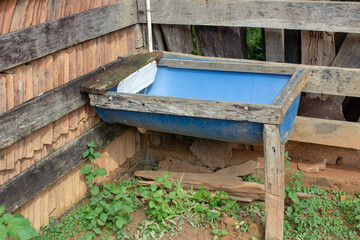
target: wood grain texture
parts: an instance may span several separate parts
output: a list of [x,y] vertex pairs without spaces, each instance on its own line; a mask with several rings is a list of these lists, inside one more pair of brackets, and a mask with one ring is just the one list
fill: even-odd
[[[253,27],[312,30],[321,31],[344,32],[360,33],[360,17],[358,13],[360,10],[360,4],[355,2],[305,1],[275,0],[262,1],[258,0],[253,1],[243,0],[225,0],[221,1],[215,0],[200,1],[186,0],[158,0],[151,3],[154,10],[152,14],[152,22],[159,24],[192,25],[225,26]],[[139,18],[140,23],[146,23],[145,12],[145,1],[138,1],[138,7],[140,11]]]
[[155,52],[150,53],[146,50],[140,50],[135,53],[126,57],[116,68],[108,69],[110,70],[105,70],[103,74],[99,76],[96,76],[83,83],[81,86],[81,90],[88,93],[95,94],[103,94],[107,91],[115,87],[119,82],[127,77],[141,68],[154,61],[158,61],[162,56],[162,52],[158,51],[153,51]]
[[284,30],[282,29],[265,29],[265,55],[266,61],[279,62],[284,62],[285,60],[285,47],[284,40],[285,42],[284,35]]
[[275,239],[279,240],[283,239],[284,204],[284,159],[284,145],[281,144],[278,126],[265,124],[263,133],[264,141],[265,185],[265,213],[266,217],[265,222],[265,240],[271,240]]
[[334,60],[336,55],[335,50],[335,46],[334,33],[325,32],[311,31],[302,31],[302,64],[314,65],[325,66],[331,66]]
[[235,58],[244,59],[248,58],[246,39],[246,31],[244,28],[232,27],[225,27],[203,26],[197,26],[195,28],[197,40],[199,42],[201,42],[201,47],[198,43],[198,49],[199,55],[204,54],[202,55],[208,56],[230,58]]
[[[268,69],[274,69],[271,71],[282,71],[278,69],[292,69],[294,70],[299,69],[310,70],[309,83],[304,87],[303,92],[320,93],[334,95],[347,96],[360,97],[360,80],[360,69],[332,67],[316,66],[301,64],[277,63],[260,61],[236,59],[221,59],[213,57],[206,57],[188,54],[164,52],[164,56],[188,58],[191,59],[196,59],[211,60],[219,62],[242,63],[250,65],[264,66]],[[172,67],[177,67],[174,63]],[[163,63],[161,59],[160,64]]]
[[333,66],[339,67],[356,68],[360,68],[360,34],[348,34],[339,51],[339,52],[334,61]]
[[360,123],[347,122],[341,121],[321,119],[297,116],[296,118],[294,127],[290,136],[289,140],[325,145],[332,146],[355,149],[360,149]]
[[82,156],[82,152],[86,150],[86,144],[91,141],[94,140],[99,148],[101,148],[123,134],[128,127],[121,125],[110,125],[105,123],[101,123],[74,140],[60,148],[48,156],[39,161],[23,172],[4,184],[0,188],[0,204],[6,206],[6,211],[11,212],[18,208],[23,204],[34,197],[47,187],[55,182],[81,163],[85,161]]
[[282,120],[281,108],[277,106],[258,104],[241,103],[237,102],[217,101],[203,100],[183,98],[167,97],[133,94],[113,93],[109,92],[102,95],[94,95],[90,94],[90,104],[97,107],[109,109],[141,112],[150,113],[165,114],[181,116],[207,118],[216,119],[242,121],[246,121],[262,123],[280,124]]
[[[103,74],[103,69],[99,68],[94,71],[80,77],[61,86],[32,99],[0,115],[0,124],[2,127],[2,131],[0,131],[0,149],[4,148],[8,146],[35,131],[49,124],[75,110],[89,102],[88,96],[80,91],[80,85],[91,78]],[[106,67],[104,68],[111,69],[119,65],[122,60],[118,60],[104,66]]]
[[[238,62],[234,62],[230,59],[218,59],[214,61],[211,61],[213,58],[208,61],[199,61],[180,59],[174,59],[162,58],[159,62],[158,66],[165,66],[175,68],[195,69],[210,70],[225,71],[240,72],[263,73],[276,74],[291,75],[295,72],[295,68],[284,66],[279,66],[276,68],[269,66],[265,64],[260,64],[260,62],[244,62],[242,63]],[[201,59],[206,59],[205,57]]]
[[54,21],[42,24],[0,36],[0,50],[3,54],[0,55],[0,71],[10,68],[44,56],[87,40],[95,38],[137,23],[137,19],[136,4],[135,0],[125,0],[117,3],[85,12],[73,15]]
[[[179,52],[190,53],[194,51],[193,38],[191,28],[190,26],[168,25],[161,25],[161,28],[166,46],[166,50],[173,52]],[[160,47],[161,45],[161,38],[159,35],[159,31],[157,30],[158,31],[154,31],[154,35],[156,42]],[[161,49],[165,51],[165,48]]]

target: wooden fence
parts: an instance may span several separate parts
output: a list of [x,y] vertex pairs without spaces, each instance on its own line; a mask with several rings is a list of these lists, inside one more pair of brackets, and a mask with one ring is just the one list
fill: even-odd
[[99,66],[109,67],[122,60],[119,58],[135,50],[135,36],[137,19],[136,2],[127,0],[122,1],[108,0],[67,1],[29,0],[5,0],[0,2],[0,93],[0,205],[5,205],[7,210],[21,213],[30,220],[38,230],[42,224],[48,224],[49,216],[56,218],[62,214],[74,204],[86,196],[86,188],[83,178],[79,173],[84,161],[81,156],[87,142],[95,139],[104,158],[97,163],[110,172],[118,168],[138,151],[140,146],[138,133],[134,129],[119,125],[111,126],[102,122],[88,103],[90,99],[79,91],[79,85],[91,77],[101,74],[105,70]]
[[[137,23],[145,23],[145,8],[143,0],[65,0],[2,0],[0,7],[0,205],[6,205],[9,211],[20,212],[32,221],[36,228],[48,223],[49,216],[57,217],[79,200],[85,196],[86,190],[84,182],[79,173],[83,160],[80,153],[84,150],[86,142],[95,138],[105,158],[97,164],[112,172],[140,149],[139,136],[135,130],[121,125],[113,126],[102,123],[88,103],[88,97],[79,91],[79,85],[88,79],[99,75],[108,68],[122,62],[119,58],[143,46],[144,35]],[[300,66],[311,70],[310,82],[305,89],[306,93],[328,98],[335,104],[345,97],[360,98],[360,72],[359,68],[360,40],[360,3],[351,2],[262,0],[250,1],[227,0],[222,1],[212,0],[203,1],[193,0],[152,0],[155,45],[160,49],[178,52],[191,53],[194,49],[192,25],[194,29],[198,49],[202,48],[205,55],[236,58],[240,61],[256,65],[256,61],[247,60],[245,27],[262,27],[263,31],[266,63],[269,67]],[[291,140],[360,150],[360,123],[298,116]],[[345,35],[338,32],[349,33]]]
[[[275,68],[287,66],[306,68],[311,70],[311,77],[304,91],[310,100],[315,97],[321,98],[319,107],[315,108],[302,101],[301,116],[297,117],[293,133],[289,140],[360,150],[360,124],[355,122],[339,121],[345,120],[342,114],[342,103],[347,96],[355,103],[359,102],[360,94],[360,34],[360,16],[356,13],[360,12],[360,3],[352,2],[306,1],[243,1],[229,0],[220,2],[215,0],[203,1],[194,1],[158,0],[153,3],[152,7],[154,11],[152,15],[155,48],[175,52],[190,53],[194,52],[194,45],[193,36],[198,51],[206,56],[225,57],[247,59],[247,52],[246,31],[244,27],[257,27],[263,28],[263,52],[268,65]],[[144,2],[139,0],[139,23],[146,23]],[[360,119],[360,109],[350,104],[347,108],[351,110]],[[247,60],[237,60],[243,62],[256,64],[256,62]],[[354,164],[360,166],[360,160]],[[341,119],[333,116],[340,115]],[[322,114],[320,108],[326,112]]]

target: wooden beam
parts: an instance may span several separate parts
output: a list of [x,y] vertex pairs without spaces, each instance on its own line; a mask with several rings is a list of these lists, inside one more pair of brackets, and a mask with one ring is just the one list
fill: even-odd
[[136,0],[125,0],[114,4],[94,9],[84,12],[66,17],[55,21],[49,22],[24,29],[0,36],[0,71],[11,68],[16,66],[47,55],[68,47],[109,33],[137,23],[138,22],[137,15]]
[[94,141],[100,149],[123,134],[128,127],[119,124],[115,125],[110,125],[105,123],[101,123],[69,143],[56,150],[51,154],[41,160],[7,182],[0,187],[0,205],[6,206],[6,212],[12,212],[31,199],[80,164],[85,161],[81,154],[87,149],[86,144],[91,141]]
[[103,75],[94,77],[85,82],[81,86],[81,90],[88,93],[95,94],[103,94],[107,91],[115,87],[119,82],[138,70],[148,64],[154,61],[158,61],[162,56],[162,51],[155,51],[150,53],[146,50],[140,50],[133,54],[130,55],[121,62],[117,67],[107,71]]
[[80,85],[90,79],[95,78],[121,65],[122,60],[117,60],[106,65],[102,68],[97,69],[89,73],[59,87],[47,92],[42,95],[32,99],[14,108],[7,112],[0,114],[0,125],[2,130],[0,132],[0,149],[7,147],[26,136],[39,129],[46,126],[56,120],[86,104],[89,102],[88,96],[80,91]]
[[265,124],[263,133],[264,141],[265,185],[265,212],[266,216],[265,223],[265,240],[282,240],[283,238],[284,205],[284,160],[284,145],[281,144],[278,126]]
[[280,69],[284,68],[293,69],[302,69],[310,71],[309,82],[304,88],[302,92],[321,93],[333,95],[347,96],[360,97],[360,80],[360,69],[332,67],[316,66],[298,64],[280,63],[259,61],[238,59],[222,59],[211,57],[206,57],[194,55],[178,53],[174,53],[164,52],[164,56],[175,57],[190,58],[196,59],[211,60],[219,62],[240,63],[251,65],[265,66],[268,69]]
[[[187,0],[159,0],[152,3],[152,7],[154,11],[152,14],[152,22],[159,24],[192,25],[224,26],[253,27],[309,30],[339,32],[345,32],[360,33],[360,17],[358,13],[360,12],[360,3],[352,2],[308,1],[274,0],[256,0],[252,1],[244,0],[224,0],[220,1],[216,0],[199,1]],[[145,1],[138,1],[139,17],[140,23],[146,23]]]
[[289,140],[324,145],[347,148],[356,149],[360,149],[360,123],[348,122],[342,121],[321,119],[297,116],[296,118],[294,127],[290,136]]
[[166,97],[147,95],[135,94],[113,93],[109,92],[102,95],[94,95],[90,94],[90,105],[98,107],[108,109],[132,111],[149,113],[166,114],[179,116],[196,117],[216,119],[254,122],[278,124],[282,123],[281,107],[277,106],[260,104],[254,104],[234,102],[202,100],[185,98]]
[[219,60],[211,61],[209,58],[209,61],[199,61],[183,59],[176,59],[162,58],[159,62],[158,66],[165,66],[175,68],[183,68],[209,70],[225,71],[240,72],[263,73],[275,74],[292,75],[296,69],[292,67],[286,66],[279,66],[276,68],[255,62],[243,62],[240,65],[239,62],[232,62],[231,60],[227,59],[224,60],[217,58]]

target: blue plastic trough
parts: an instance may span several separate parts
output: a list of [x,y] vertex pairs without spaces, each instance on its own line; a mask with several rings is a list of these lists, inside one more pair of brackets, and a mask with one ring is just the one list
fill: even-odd
[[[159,65],[154,83],[136,95],[140,102],[142,96],[155,96],[161,99],[174,99],[178,100],[185,99],[189,100],[196,99],[203,101],[211,108],[212,104],[225,102],[234,103],[230,106],[236,106],[236,103],[246,103],[250,104],[245,109],[251,111],[253,106],[279,106],[302,75],[302,70],[278,74],[269,73],[224,71],[214,70],[193,69],[185,66],[188,62],[206,65],[213,64],[223,64],[223,61],[205,61],[201,59],[188,59],[169,57],[163,57]],[[183,135],[247,144],[263,144],[263,121],[238,121],[234,119],[225,119],[220,116],[211,118],[200,115],[196,116],[175,115],[171,112],[168,114],[160,113],[148,111],[136,111],[132,108],[110,109],[103,104],[96,104],[96,99],[91,102],[100,118],[108,123],[120,123],[136,127],[146,128],[146,129]],[[299,97],[297,93],[279,120],[279,131],[282,142],[286,142],[290,135],[293,126],[299,103]],[[116,93],[116,87],[106,93],[111,102],[117,96],[128,96],[121,93]],[[171,67],[175,60],[185,64],[181,64]],[[172,64],[160,64],[169,60]],[[238,63],[228,62],[234,66]],[[132,99],[127,101],[131,103]]]

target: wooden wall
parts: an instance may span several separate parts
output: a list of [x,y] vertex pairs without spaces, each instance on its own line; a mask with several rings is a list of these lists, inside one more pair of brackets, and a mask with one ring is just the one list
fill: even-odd
[[[135,50],[134,25],[70,47],[38,59],[4,71],[0,73],[0,114],[6,112],[23,103],[57,87],[67,83],[108,63]],[[31,166],[100,123],[100,119],[88,104],[77,109],[9,146],[0,150],[0,186],[26,170]],[[1,0],[0,5],[0,31],[2,35],[43,23],[55,20],[81,12],[119,2],[116,0]],[[49,216],[57,217],[79,200],[85,197],[86,189],[83,179],[79,173],[81,166],[78,166],[57,182],[15,211],[21,213],[31,221],[37,229],[42,225],[48,223]],[[100,151],[105,158],[98,162],[100,166],[105,167],[108,171],[112,171],[139,150],[136,143],[138,136],[136,131],[129,129],[121,136]]]

